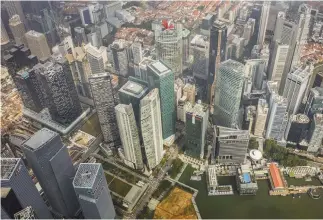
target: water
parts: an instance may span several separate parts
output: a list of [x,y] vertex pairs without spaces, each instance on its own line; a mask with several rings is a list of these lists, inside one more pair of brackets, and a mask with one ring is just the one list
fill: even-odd
[[[323,219],[323,196],[317,200],[312,199],[306,194],[302,194],[300,198],[293,199],[292,196],[288,196],[284,197],[280,196],[269,196],[269,184],[268,180],[262,180],[258,181],[258,185],[259,189],[256,196],[239,196],[235,191],[235,195],[231,196],[208,196],[206,186],[207,188],[205,174],[203,174],[202,181],[190,181],[190,177],[194,170],[191,166],[187,166],[179,181],[199,190],[196,200],[202,219],[219,218],[287,218],[304,218],[302,219],[316,218]],[[232,184],[235,189],[236,187],[234,177],[218,177],[219,184]]]

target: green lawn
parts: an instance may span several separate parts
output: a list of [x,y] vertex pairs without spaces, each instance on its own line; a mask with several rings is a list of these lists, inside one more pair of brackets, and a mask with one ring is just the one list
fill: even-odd
[[[323,198],[316,200],[312,199],[306,194],[302,194],[301,198],[297,198],[293,199],[292,196],[280,197],[282,196],[269,196],[268,192],[269,190],[269,185],[268,180],[262,180],[258,181],[258,185],[259,189],[256,196],[240,196],[236,194],[232,196],[208,196],[207,193],[206,177],[204,173],[201,181],[191,181],[190,177],[194,170],[191,166],[187,166],[179,181],[180,181],[194,188],[199,190],[196,198],[196,202],[200,212],[202,219],[219,218],[227,219],[230,218],[261,219],[268,218],[266,219],[283,218],[300,218],[307,219],[314,218],[323,219]],[[218,177],[219,184],[226,184],[230,183],[235,190],[236,188],[234,177]]]

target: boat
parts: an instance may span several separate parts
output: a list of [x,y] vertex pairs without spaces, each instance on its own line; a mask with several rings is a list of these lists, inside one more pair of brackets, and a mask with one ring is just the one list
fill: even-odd
[[310,188],[308,192],[308,193],[312,199],[320,199],[321,195],[320,194],[316,189]]

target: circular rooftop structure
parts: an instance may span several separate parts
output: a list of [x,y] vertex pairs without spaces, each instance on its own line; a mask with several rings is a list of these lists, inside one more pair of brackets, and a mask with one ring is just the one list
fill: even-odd
[[249,154],[251,159],[257,161],[261,159],[262,158],[262,154],[261,151],[254,149],[252,150],[251,150]]

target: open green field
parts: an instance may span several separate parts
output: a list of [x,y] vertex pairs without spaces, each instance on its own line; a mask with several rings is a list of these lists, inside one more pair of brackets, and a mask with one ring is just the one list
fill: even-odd
[[[235,191],[235,195],[231,196],[208,196],[207,193],[206,177],[204,173],[201,181],[191,181],[190,177],[194,170],[191,166],[187,166],[179,181],[180,181],[194,188],[199,190],[196,198],[196,202],[200,212],[202,219],[221,218],[225,219],[232,218],[242,218],[261,219],[268,218],[266,219],[283,218],[288,219],[292,218],[297,219],[311,219],[309,218],[323,219],[323,196],[317,200],[312,199],[306,194],[302,194],[301,198],[297,198],[293,199],[292,196],[280,197],[282,196],[269,196],[268,192],[269,190],[269,182],[266,180],[262,180],[258,181],[258,185],[259,189],[256,196],[239,196]],[[234,177],[218,177],[219,184],[231,184],[235,190],[236,188]]]
[[101,130],[98,117],[96,113],[95,113],[84,123],[80,130],[89,134],[95,137],[97,137],[101,132]]

